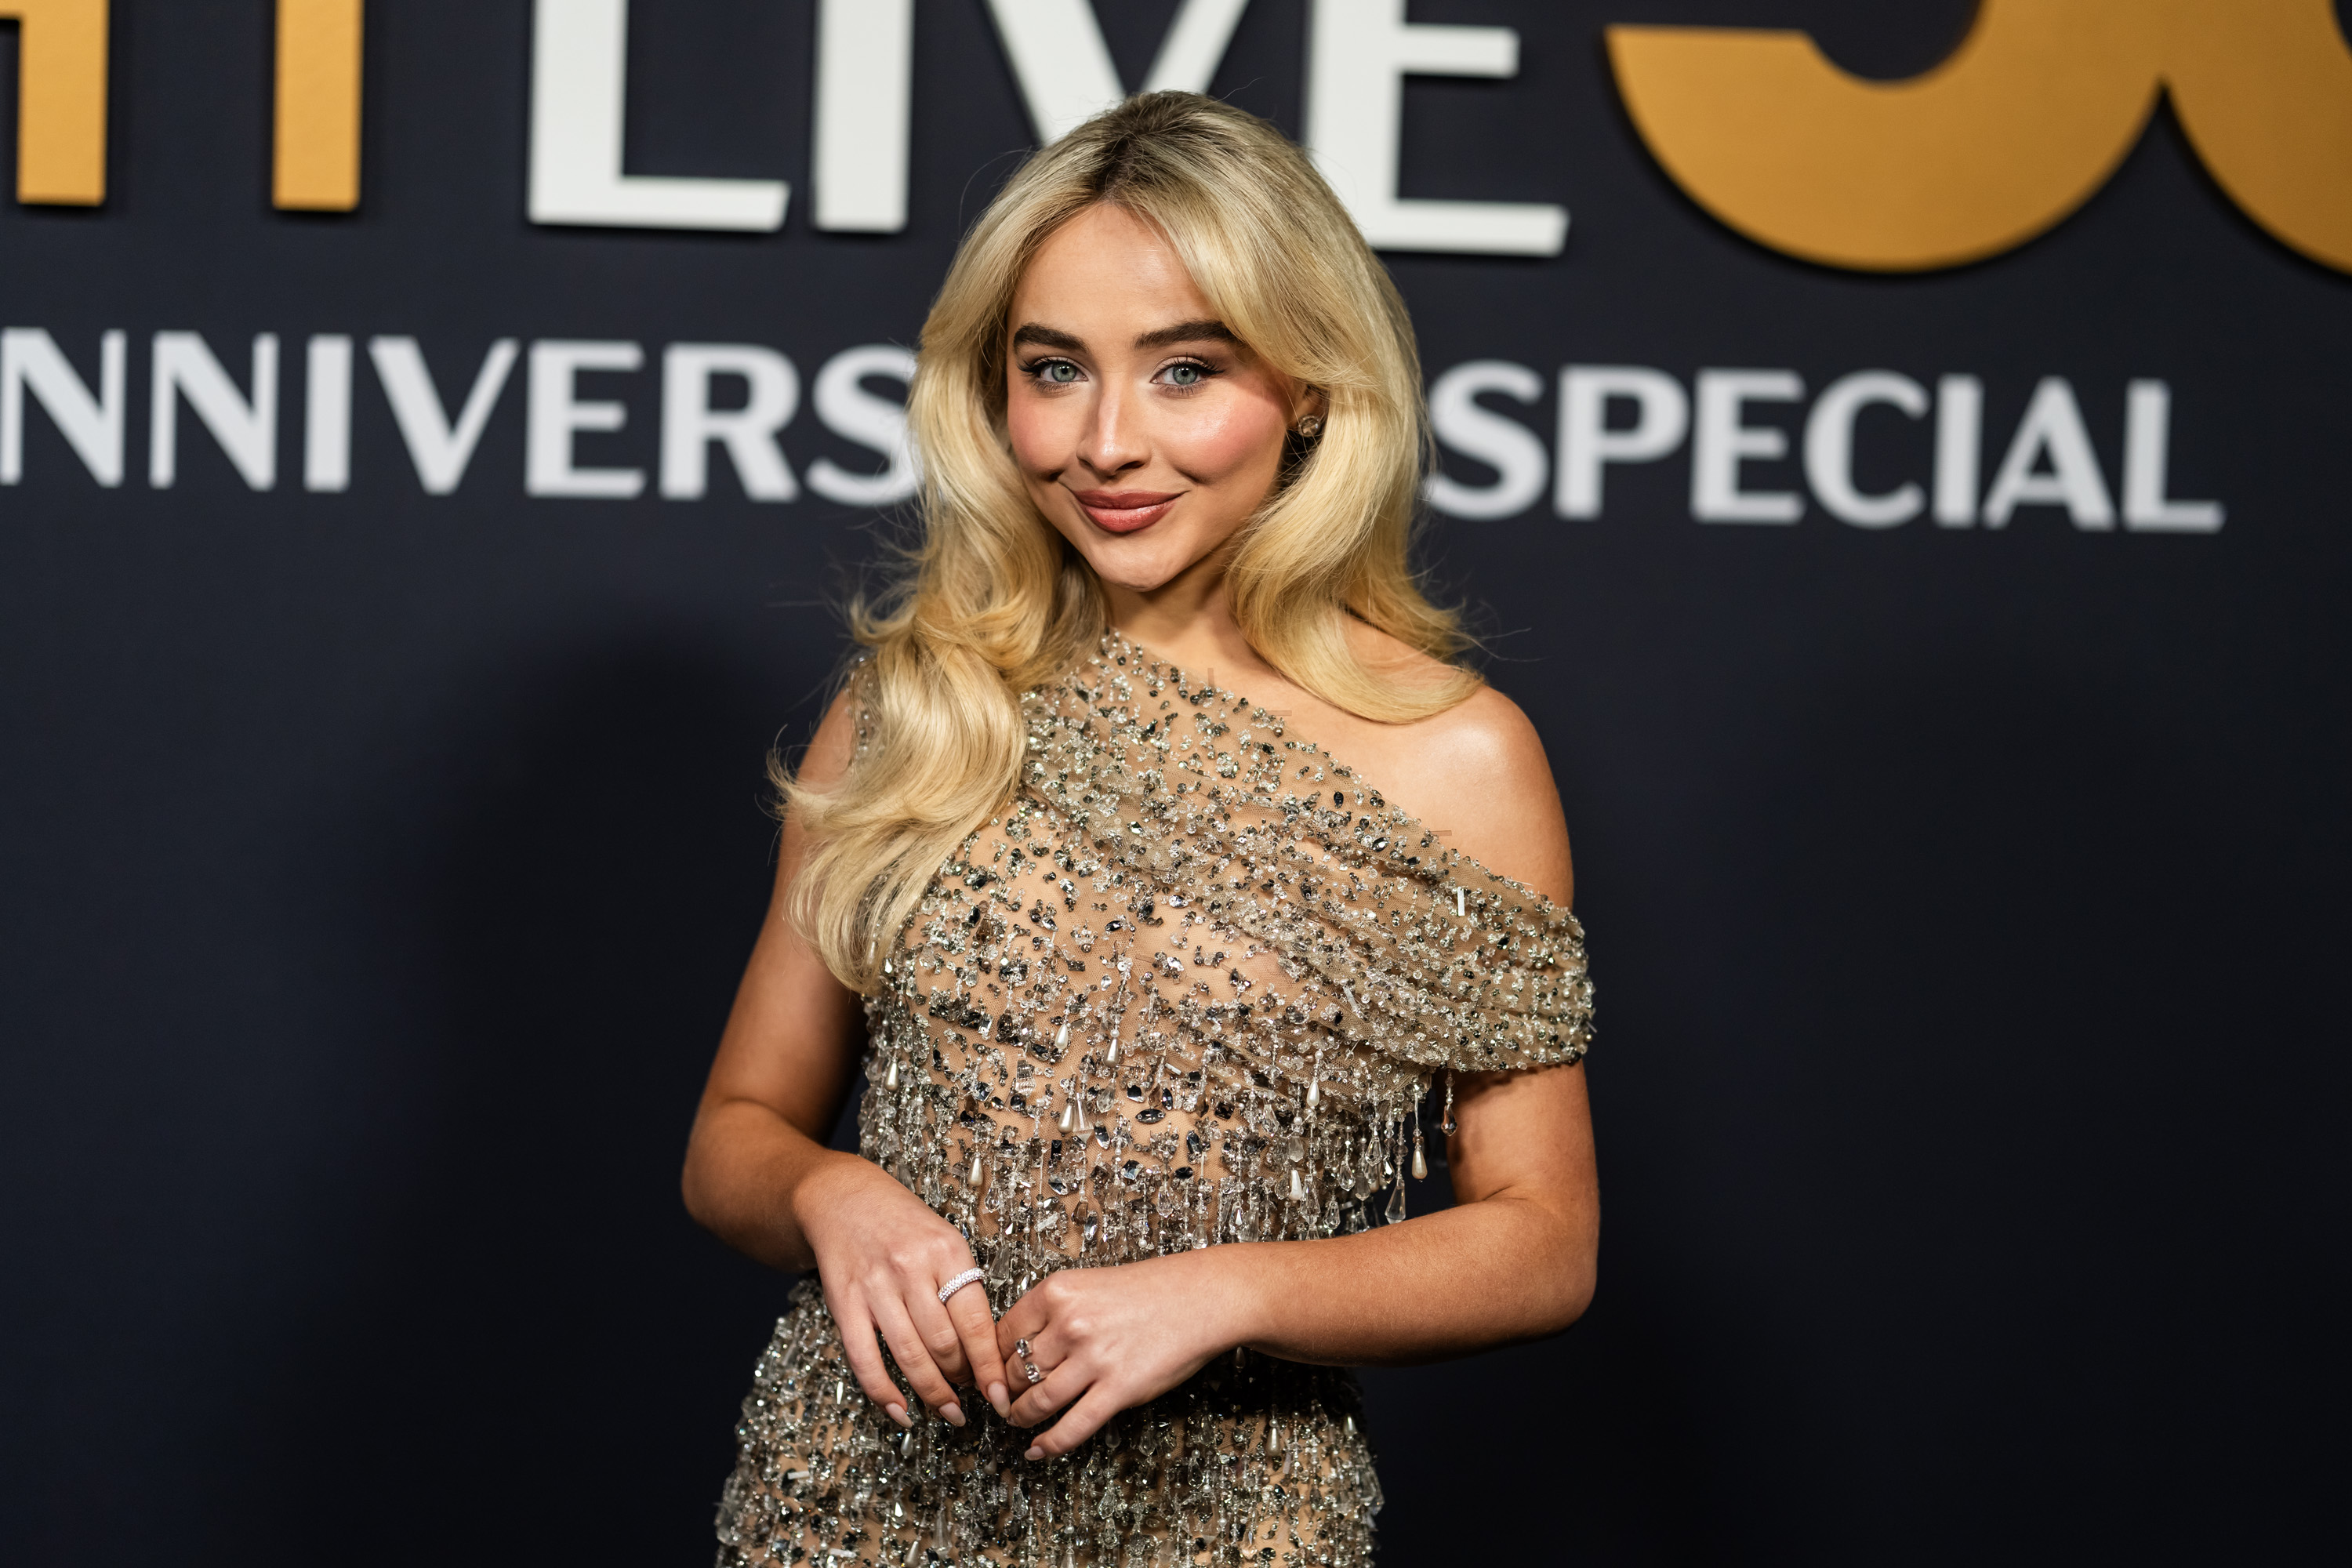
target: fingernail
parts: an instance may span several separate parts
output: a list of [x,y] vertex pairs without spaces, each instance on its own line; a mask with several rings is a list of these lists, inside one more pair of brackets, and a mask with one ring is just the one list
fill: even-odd
[[1001,1382],[990,1384],[988,1394],[991,1404],[1001,1416],[1009,1416],[1011,1409],[1009,1393],[1006,1385]]
[[959,1404],[951,1402],[939,1407],[940,1413],[952,1426],[962,1428],[966,1424],[966,1417]]
[[1045,1451],[1042,1447],[1033,1446],[1025,1451],[1024,1458],[1031,1461],[1035,1461],[1045,1457]]
[[904,1407],[896,1404],[886,1405],[886,1413],[898,1424],[906,1428],[911,1428],[913,1423]]

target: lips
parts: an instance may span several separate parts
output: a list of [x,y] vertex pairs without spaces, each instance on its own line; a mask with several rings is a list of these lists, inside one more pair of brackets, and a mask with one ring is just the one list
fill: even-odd
[[1168,514],[1182,492],[1116,491],[1097,489],[1071,492],[1081,509],[1097,526],[1113,533],[1130,534],[1150,527]]

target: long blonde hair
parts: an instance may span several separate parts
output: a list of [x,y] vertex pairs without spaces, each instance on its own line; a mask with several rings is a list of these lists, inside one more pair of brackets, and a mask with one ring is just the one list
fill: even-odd
[[772,763],[787,810],[799,813],[812,847],[797,880],[791,914],[839,979],[863,992],[877,984],[878,962],[943,861],[1013,794],[1026,743],[1019,693],[1067,672],[1106,630],[1105,598],[1089,567],[1035,510],[1009,449],[1005,423],[1008,314],[1024,269],[1052,233],[1092,204],[1112,202],[1160,230],[1226,326],[1274,368],[1327,396],[1320,439],[1293,444],[1282,479],[1244,529],[1227,576],[1233,608],[1248,643],[1289,680],[1345,710],[1380,721],[1408,721],[1450,708],[1478,688],[1478,677],[1454,665],[1444,680],[1404,688],[1365,665],[1346,636],[1350,616],[1449,664],[1466,642],[1454,615],[1424,596],[1408,556],[1430,440],[1412,327],[1402,299],[1345,210],[1300,151],[1265,121],[1200,95],[1162,91],[1138,97],[1087,122],[1028,159],[965,237],[924,327],[908,418],[922,467],[921,538],[881,606],[852,605],[852,633],[872,654],[856,676],[871,719],[865,752],[835,788],[812,791]]

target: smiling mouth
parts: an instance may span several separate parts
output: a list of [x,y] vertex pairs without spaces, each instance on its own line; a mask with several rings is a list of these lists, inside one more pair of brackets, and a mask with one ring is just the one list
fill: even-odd
[[1182,493],[1097,490],[1071,491],[1079,507],[1097,526],[1112,533],[1129,534],[1146,529],[1164,518]]

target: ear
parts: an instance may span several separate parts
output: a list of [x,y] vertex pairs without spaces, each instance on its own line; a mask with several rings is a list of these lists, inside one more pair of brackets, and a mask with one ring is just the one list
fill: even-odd
[[1308,386],[1300,389],[1293,398],[1289,423],[1294,428],[1300,420],[1308,416],[1328,417],[1328,398],[1320,387]]

